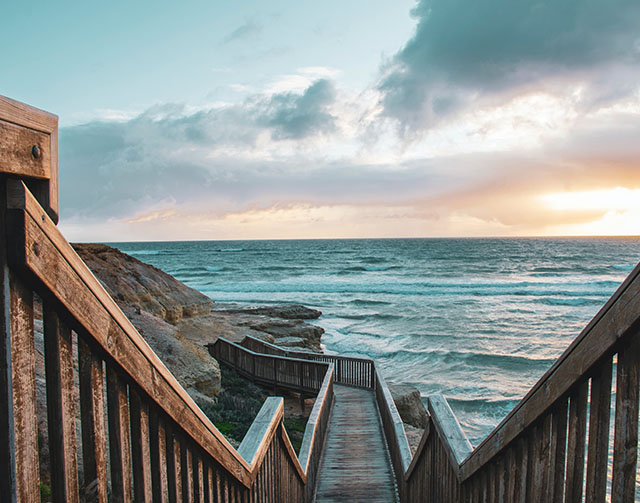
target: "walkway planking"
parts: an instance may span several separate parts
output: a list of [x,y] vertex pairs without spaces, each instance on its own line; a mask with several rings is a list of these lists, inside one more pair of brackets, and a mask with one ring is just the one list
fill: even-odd
[[315,501],[319,503],[330,502],[341,502],[394,503],[397,499],[393,472],[385,442],[373,391],[365,389],[334,385],[335,401],[324,451],[319,470]]

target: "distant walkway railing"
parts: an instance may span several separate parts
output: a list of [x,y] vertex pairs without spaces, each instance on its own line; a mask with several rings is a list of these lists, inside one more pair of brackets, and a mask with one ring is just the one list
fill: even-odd
[[240,344],[245,347],[257,353],[269,354],[298,359],[312,360],[313,361],[331,363],[335,365],[335,383],[363,387],[371,389],[375,388],[375,368],[374,361],[370,359],[349,357],[337,355],[332,355],[307,351],[299,351],[283,348],[278,346],[247,335]]
[[[303,471],[306,475],[305,497],[311,498],[316,484],[316,478],[323,445],[329,423],[329,419],[334,400],[333,385],[335,381],[334,364],[291,358],[276,355],[255,353],[240,345],[219,337],[216,342],[207,345],[210,354],[221,363],[232,368],[238,373],[264,386],[291,390],[297,392],[302,396],[309,394],[316,396],[313,408],[307,422],[298,459]],[[243,456],[248,446],[258,445],[262,436],[258,426],[262,421],[259,415],[238,449]]]
[[223,338],[218,338],[215,342],[207,345],[210,354],[221,363],[225,363],[242,375],[262,385],[292,390],[304,394],[317,394],[321,387],[326,373],[332,364],[328,363],[255,352]]

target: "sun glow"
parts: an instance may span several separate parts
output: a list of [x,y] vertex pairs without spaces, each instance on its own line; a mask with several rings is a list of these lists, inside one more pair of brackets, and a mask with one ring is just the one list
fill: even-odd
[[548,234],[579,235],[640,235],[640,189],[631,189],[620,187],[616,188],[574,192],[552,193],[539,196],[540,201],[548,208],[558,212],[560,219],[563,212],[583,213],[592,215],[596,213],[597,217],[592,217],[585,222],[577,224],[561,224],[553,226],[547,229]]
[[595,190],[587,191],[554,193],[546,194],[539,197],[550,209],[562,211],[572,210],[577,211],[595,211],[599,210],[610,211],[626,211],[634,209],[640,209],[640,189],[631,189],[620,187],[612,189]]

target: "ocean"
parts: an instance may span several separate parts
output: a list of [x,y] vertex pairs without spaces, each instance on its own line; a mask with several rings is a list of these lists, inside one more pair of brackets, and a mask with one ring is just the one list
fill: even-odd
[[411,384],[419,389],[423,399],[433,393],[444,393],[472,444],[477,445],[515,405],[567,347],[640,260],[640,237],[620,238],[389,239],[232,241],[109,243],[119,249],[161,269],[219,302],[258,305],[296,302],[322,311],[324,316],[312,322],[326,329],[322,342],[326,352],[373,358],[387,380]]

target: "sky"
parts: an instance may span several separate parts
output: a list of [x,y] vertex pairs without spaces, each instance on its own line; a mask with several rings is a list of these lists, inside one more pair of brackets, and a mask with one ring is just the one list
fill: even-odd
[[60,228],[70,241],[108,241],[381,237],[640,235],[640,3],[636,0],[441,0],[209,1],[9,2],[0,15],[0,94],[58,114],[60,122]]

